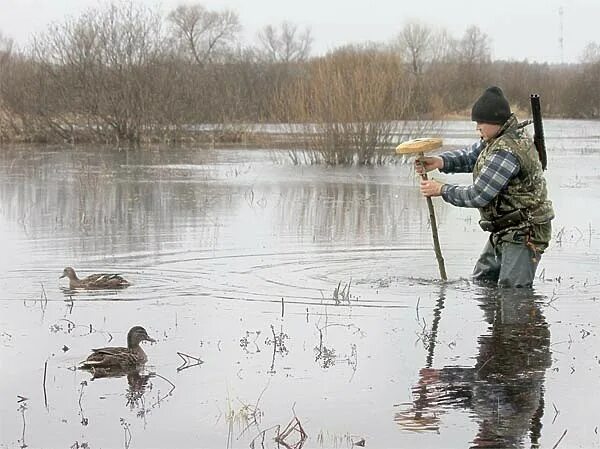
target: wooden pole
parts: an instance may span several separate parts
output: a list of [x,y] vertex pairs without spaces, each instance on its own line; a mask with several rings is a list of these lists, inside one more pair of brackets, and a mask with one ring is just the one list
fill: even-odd
[[[414,139],[401,143],[395,149],[396,154],[401,154],[405,155],[409,154],[414,155],[418,155],[419,158],[424,158],[424,151],[431,151],[442,147],[442,139],[438,138],[420,138],[418,139]],[[444,261],[441,251],[438,234],[436,218],[432,200],[430,197],[426,197],[429,213],[435,252],[438,264],[440,275],[442,280],[446,282],[447,278]],[[426,181],[428,178],[426,173],[421,173],[421,178]]]
[[[446,282],[447,279],[447,274],[446,273],[444,260],[443,258],[439,241],[437,225],[433,203],[431,197],[426,197],[427,204],[429,212],[429,216],[430,220],[435,253],[437,261],[441,279]],[[427,173],[422,173],[420,177],[424,180],[428,179]],[[424,157],[424,152],[419,152],[420,157]]]

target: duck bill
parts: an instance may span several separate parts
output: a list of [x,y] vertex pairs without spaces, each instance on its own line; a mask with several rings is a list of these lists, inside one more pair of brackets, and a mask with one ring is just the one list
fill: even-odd
[[59,275],[59,279],[61,279],[67,276],[66,275],[64,272],[60,277]]
[[146,336],[145,340],[153,343],[156,343],[156,340],[148,336]]

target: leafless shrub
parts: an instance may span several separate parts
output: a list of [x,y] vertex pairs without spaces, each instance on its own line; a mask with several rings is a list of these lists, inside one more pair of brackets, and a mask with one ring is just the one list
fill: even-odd
[[130,2],[109,5],[106,9],[90,9],[78,18],[68,20],[61,24],[54,24],[45,32],[36,37],[29,51],[29,65],[26,78],[22,82],[24,97],[13,109],[20,110],[28,122],[28,127],[44,129],[69,142],[84,137],[86,132],[96,136],[97,140],[139,142],[143,134],[156,125],[153,112],[157,111],[163,101],[161,81],[167,76],[162,69],[165,49],[160,16],[151,10]]
[[[371,49],[349,48],[312,61],[305,66],[306,73],[293,80],[280,93],[277,104],[283,121],[299,122],[304,145],[311,163],[371,165],[385,163],[391,154],[390,150],[401,134],[405,139],[410,132],[398,119],[411,117],[412,107],[410,100],[413,83],[403,73],[401,60],[393,53]],[[292,160],[298,161],[298,157],[293,155]]]

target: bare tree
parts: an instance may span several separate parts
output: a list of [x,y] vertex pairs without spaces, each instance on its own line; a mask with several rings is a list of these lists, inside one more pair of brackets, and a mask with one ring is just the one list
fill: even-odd
[[454,63],[449,66],[449,73],[452,78],[449,88],[453,95],[452,100],[453,107],[457,110],[465,109],[473,100],[484,85],[488,83],[490,70],[491,54],[489,37],[476,26],[470,26],[466,30],[461,39],[455,42],[454,47],[454,54],[452,58]]
[[593,42],[589,42],[585,47],[582,54],[581,59],[582,63],[586,63],[591,64],[598,62],[600,62],[600,44]]
[[[416,22],[407,22],[391,44],[391,49],[400,55],[406,69],[414,77],[411,102],[417,114],[431,111],[433,104],[439,104],[444,102],[436,92],[440,91],[441,84],[438,74],[431,69],[446,59],[449,50],[449,39],[446,32],[437,30],[427,25]],[[439,105],[434,107],[439,110]]]
[[0,33],[0,67],[7,61],[10,56],[12,52],[13,45],[13,41],[10,37],[5,37],[1,31]]
[[472,66],[485,64],[491,61],[490,43],[488,35],[482,32],[480,28],[474,25],[469,27],[468,27],[463,36],[458,42],[456,48],[458,59],[462,64],[470,65]]
[[234,47],[241,29],[237,13],[229,10],[225,10],[220,12],[208,10],[198,3],[194,5],[181,5],[171,12],[168,17],[176,44],[183,53],[189,56],[197,63],[202,65],[216,61],[231,52]]
[[403,28],[398,35],[395,41],[395,46],[402,56],[404,61],[408,63],[411,73],[416,76],[422,75],[426,63],[431,61],[433,53],[432,42],[434,38],[434,33],[430,27],[416,22],[409,22]]
[[2,86],[3,76],[12,53],[13,42],[11,38],[5,37],[0,31],[0,108],[2,104]]
[[269,62],[282,62],[284,63],[306,61],[309,57],[313,40],[310,28],[305,28],[304,31],[300,31],[297,25],[287,22],[282,22],[278,28],[271,25],[267,25],[258,33],[259,47],[259,51]]
[[4,99],[6,87],[5,84],[6,73],[8,72],[8,66],[10,62],[13,44],[12,39],[5,37],[0,31],[0,142],[9,137],[10,119],[5,113]]
[[102,10],[90,9],[76,19],[69,19],[64,24],[53,24],[46,33],[36,36],[32,49],[32,58],[36,65],[30,93],[28,115],[36,118],[40,124],[65,139],[73,139],[74,130],[84,128],[107,140],[138,142],[143,134],[156,124],[154,114],[163,102],[160,70],[165,48],[160,15],[152,10],[130,1],[110,4]]
[[600,78],[600,45],[595,42],[589,42],[585,47],[582,53],[581,60],[581,64],[575,66],[575,73],[569,81],[566,76],[562,76],[565,81],[562,87],[562,96],[561,109],[568,117],[585,118],[591,118],[596,119],[600,118],[600,85],[598,81]]

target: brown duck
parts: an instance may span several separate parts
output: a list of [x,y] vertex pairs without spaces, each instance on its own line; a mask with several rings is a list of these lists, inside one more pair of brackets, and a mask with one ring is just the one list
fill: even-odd
[[59,278],[69,277],[69,285],[70,289],[118,289],[128,287],[131,283],[118,274],[111,274],[103,273],[90,275],[82,279],[79,279],[75,271],[72,267],[66,267],[63,272],[63,273]]
[[142,366],[147,360],[147,356],[139,344],[143,341],[155,342],[155,340],[148,336],[147,332],[142,326],[134,326],[129,331],[127,337],[127,347],[108,347],[96,349],[92,349],[92,354],[88,356],[86,360],[82,361],[79,368],[92,371],[113,370],[124,370]]

